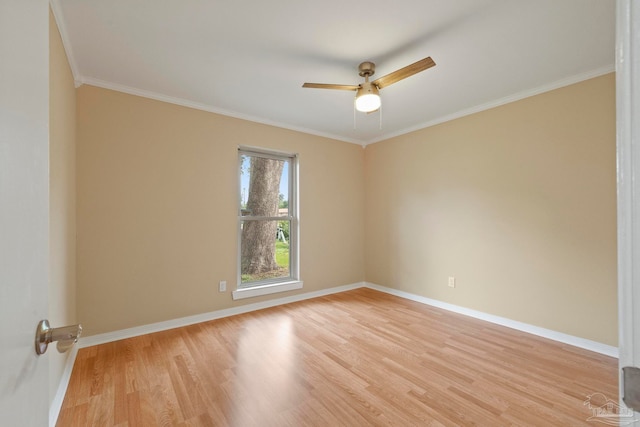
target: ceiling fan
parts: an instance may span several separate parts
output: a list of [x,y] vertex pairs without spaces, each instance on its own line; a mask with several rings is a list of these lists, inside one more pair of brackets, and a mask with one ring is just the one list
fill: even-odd
[[307,88],[330,89],[356,91],[355,107],[358,111],[370,113],[379,109],[381,105],[381,100],[379,94],[379,90],[390,85],[436,65],[430,56],[377,79],[369,83],[369,79],[375,72],[375,64],[372,62],[364,62],[360,64],[358,68],[360,76],[365,78],[365,82],[358,85],[323,84],[319,83],[304,83],[302,87]]

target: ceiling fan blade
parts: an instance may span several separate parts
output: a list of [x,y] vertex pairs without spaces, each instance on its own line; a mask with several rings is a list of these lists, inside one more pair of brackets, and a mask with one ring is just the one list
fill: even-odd
[[343,90],[356,91],[359,87],[360,86],[354,85],[346,85],[330,84],[308,83],[304,83],[302,87],[305,88],[329,89]]
[[380,89],[390,85],[436,65],[430,56],[393,72],[377,79],[372,83]]

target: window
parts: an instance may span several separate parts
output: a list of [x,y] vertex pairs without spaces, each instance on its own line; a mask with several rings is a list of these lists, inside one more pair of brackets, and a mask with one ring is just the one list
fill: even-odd
[[233,298],[237,299],[302,288],[302,284],[299,280],[298,259],[297,178],[297,156],[254,148],[239,148],[239,183],[238,230],[239,249],[238,254],[238,289],[233,292]]

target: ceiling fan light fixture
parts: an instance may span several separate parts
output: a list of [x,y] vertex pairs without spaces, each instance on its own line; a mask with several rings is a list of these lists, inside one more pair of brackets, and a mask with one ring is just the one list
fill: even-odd
[[365,82],[358,85],[330,84],[314,83],[304,83],[303,88],[310,88],[356,91],[354,103],[354,115],[356,110],[361,112],[370,113],[379,110],[381,106],[381,99],[379,95],[379,90],[413,75],[436,65],[431,57],[427,57],[423,59],[370,82],[369,78],[375,74],[375,64],[371,62],[364,62],[359,65],[358,70],[360,76],[365,78]]
[[356,94],[355,103],[355,107],[358,111],[367,113],[375,111],[379,109],[381,105],[381,100],[378,89],[375,85],[370,82],[365,82],[358,89]]

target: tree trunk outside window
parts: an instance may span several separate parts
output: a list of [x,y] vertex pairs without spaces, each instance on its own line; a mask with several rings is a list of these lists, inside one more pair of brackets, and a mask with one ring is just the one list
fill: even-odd
[[[259,216],[272,217],[278,215],[279,195],[279,189],[284,163],[283,161],[258,157],[251,157],[249,190],[246,208],[250,216]],[[241,240],[242,259],[241,270],[242,274],[258,274],[272,271],[278,268],[275,255],[275,247],[277,227],[277,221],[246,221],[243,225]]]

